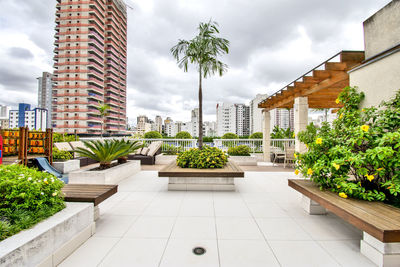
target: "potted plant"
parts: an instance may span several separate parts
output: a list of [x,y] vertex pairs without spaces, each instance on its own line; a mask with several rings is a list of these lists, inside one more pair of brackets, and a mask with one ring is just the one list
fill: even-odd
[[234,161],[239,165],[257,165],[256,157],[255,156],[251,156],[250,152],[251,152],[249,147],[245,145],[238,145],[240,146],[230,147],[228,150],[228,154],[233,161]]

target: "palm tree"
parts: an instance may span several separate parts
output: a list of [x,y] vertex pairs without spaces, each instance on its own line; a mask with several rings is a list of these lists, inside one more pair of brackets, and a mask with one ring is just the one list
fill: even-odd
[[220,38],[215,35],[219,33],[218,27],[219,25],[215,22],[210,20],[208,23],[200,23],[198,28],[199,34],[189,41],[185,40],[179,40],[178,44],[171,48],[171,52],[175,59],[177,60],[178,66],[187,72],[189,63],[197,65],[199,74],[199,89],[198,93],[199,105],[199,148],[202,149],[203,145],[203,121],[202,98],[202,79],[217,73],[221,76],[227,71],[228,66],[222,62],[218,60],[218,56],[229,52],[229,40],[222,38]]
[[103,137],[103,130],[105,122],[106,116],[108,115],[110,108],[111,107],[107,104],[100,104],[99,102],[99,106],[97,108],[100,114],[101,119],[102,117],[101,132],[101,137]]

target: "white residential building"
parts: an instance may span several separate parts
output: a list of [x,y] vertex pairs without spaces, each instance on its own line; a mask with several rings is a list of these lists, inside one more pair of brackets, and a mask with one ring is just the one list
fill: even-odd
[[40,130],[45,131],[47,127],[47,122],[48,110],[40,108],[36,108],[30,111],[30,104],[20,103],[18,110],[11,110],[9,113],[9,128],[27,127],[32,130]]
[[272,129],[276,126],[277,126],[284,129],[291,128],[291,130],[294,130],[294,111],[293,109],[287,110],[289,109],[274,109],[270,111],[271,117],[271,129]]
[[254,99],[250,101],[250,134],[252,134],[256,132],[261,132],[263,131],[262,120],[263,120],[262,113],[262,109],[257,107],[260,102],[268,97],[268,94],[257,94],[255,98]]
[[157,132],[162,133],[163,124],[162,117],[158,115],[155,118],[155,125],[156,131],[159,131]]
[[[191,111],[191,127],[192,129],[188,132],[193,136],[198,137],[199,135],[199,110],[200,109],[196,108]],[[204,132],[203,133],[204,135]]]
[[40,108],[47,109],[48,113],[47,124],[49,128],[52,128],[52,88],[53,90],[52,74],[48,72],[43,72],[42,76],[37,78],[38,82],[38,107]]
[[216,122],[212,121],[206,121],[208,122],[204,122],[203,128],[204,134],[204,136],[211,137],[215,137],[217,133],[216,128],[217,126]]
[[250,107],[246,105],[242,104],[235,104],[236,116],[236,131],[235,133],[239,136],[248,136],[250,133]]
[[249,113],[249,106],[242,104],[218,103],[216,108],[217,116],[217,131],[216,129],[217,136],[222,136],[226,133],[234,133],[240,136],[249,135],[249,126],[250,122]]

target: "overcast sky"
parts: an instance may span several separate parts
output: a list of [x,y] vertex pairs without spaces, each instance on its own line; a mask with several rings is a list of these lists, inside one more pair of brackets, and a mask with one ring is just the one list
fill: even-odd
[[[341,50],[363,50],[363,37],[362,22],[388,3],[390,0],[338,0],[332,1],[308,0],[126,0],[133,9],[128,9],[128,108],[127,115],[130,121],[134,121],[138,115],[145,114],[154,119],[154,115],[170,116],[175,120],[190,121],[190,110],[197,107],[198,76],[193,66],[188,74],[178,68],[170,52],[170,48],[177,43],[178,39],[191,39],[196,35],[199,22],[206,22],[211,18],[220,24],[220,36],[230,40],[230,53],[221,59],[229,65],[228,73],[221,77],[215,76],[204,81],[204,112],[206,120],[215,120],[216,102],[247,103],[259,93],[273,93],[294,79]],[[15,106],[19,101],[37,105],[37,79],[43,71],[52,72],[54,32],[55,0],[0,0],[0,104]]]

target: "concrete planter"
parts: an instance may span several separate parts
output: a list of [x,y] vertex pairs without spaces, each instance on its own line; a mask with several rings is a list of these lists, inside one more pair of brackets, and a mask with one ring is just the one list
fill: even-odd
[[166,165],[171,163],[177,159],[177,155],[167,155],[161,154],[156,156],[155,164],[158,165]]
[[58,162],[53,162],[53,164],[52,164],[55,169],[64,174],[67,173],[81,169],[80,168],[80,161],[78,160],[70,160],[66,161]]
[[126,178],[135,174],[141,170],[140,161],[138,160],[133,160],[126,163],[116,166],[109,169],[96,171],[92,171],[82,170],[76,171],[69,173],[69,183],[72,184],[117,184],[122,180]]
[[91,236],[95,233],[95,224],[93,218],[93,203],[66,203],[67,207],[51,217],[41,222],[32,228],[21,232],[8,238],[0,243],[0,266],[56,266],[59,264]]
[[251,155],[252,156],[230,156],[229,158],[230,160],[235,162],[237,165],[242,166],[248,166],[257,165],[257,159],[256,157]]

